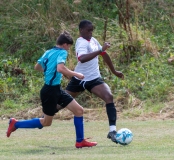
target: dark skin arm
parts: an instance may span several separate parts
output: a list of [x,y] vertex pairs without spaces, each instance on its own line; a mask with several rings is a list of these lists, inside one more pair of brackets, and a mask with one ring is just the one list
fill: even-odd
[[115,69],[109,55],[107,53],[102,56],[104,61],[108,66],[113,74],[120,78],[124,79],[124,76],[122,72],[115,70]]
[[89,54],[85,54],[80,56],[79,59],[81,63],[83,63],[87,62],[91,60],[101,53],[101,51],[99,50],[94,52],[93,52]]
[[[80,56],[79,59],[81,63],[83,63],[87,62],[91,60],[97,56],[101,53],[101,50],[99,50],[94,52],[93,52],[89,54],[85,54]],[[108,48],[110,47],[110,43],[107,42],[106,41],[102,47],[102,51],[104,51]]]
[[[122,72],[115,70],[115,69],[111,60],[108,54],[107,53],[102,56],[105,62],[109,67],[112,73],[118,77],[124,79],[124,76]],[[99,50],[94,52],[93,52],[89,54],[85,54],[79,57],[80,62],[83,63],[87,62],[91,60],[101,53],[101,50]],[[102,47],[103,52],[104,51],[108,48],[110,47],[110,43],[107,42],[106,41]]]

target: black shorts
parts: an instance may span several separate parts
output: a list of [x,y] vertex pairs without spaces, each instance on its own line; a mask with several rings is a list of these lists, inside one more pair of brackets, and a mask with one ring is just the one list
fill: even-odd
[[103,79],[100,77],[90,81],[85,81],[79,80],[74,77],[72,77],[71,81],[69,83],[66,88],[66,90],[73,92],[81,92],[85,90],[86,88],[90,93],[91,91],[91,89],[96,86],[104,83]]
[[58,103],[62,108],[65,108],[73,99],[74,98],[63,90],[62,89],[60,85],[53,86],[47,85],[45,84],[42,88],[40,92],[41,101],[42,103],[42,107],[44,114],[51,116],[52,116],[57,112],[57,108],[56,107]]

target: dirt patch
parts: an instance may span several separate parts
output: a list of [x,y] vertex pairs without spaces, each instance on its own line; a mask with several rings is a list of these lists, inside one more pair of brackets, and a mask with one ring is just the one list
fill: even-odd
[[[123,108],[120,104],[120,106],[117,106],[117,111],[118,119],[134,119],[139,120],[158,119],[164,119],[162,120],[169,119],[174,119],[174,100],[171,101],[166,103],[165,102],[163,110],[162,108],[159,113],[154,113],[142,114],[139,116],[130,116],[132,117],[126,116],[126,117],[122,114],[123,112]],[[29,119],[37,117],[41,117],[43,116],[42,107],[36,107],[38,108],[31,109],[27,109],[19,112],[15,114],[6,116],[2,116],[1,119],[7,119],[11,117],[15,117],[17,119]],[[107,120],[107,116],[105,107],[101,108],[93,109],[88,109],[84,108],[84,117],[85,121],[100,120]],[[62,109],[57,113],[55,114],[54,119],[65,120],[69,120],[73,119],[74,115],[70,111],[66,109]]]
[[[135,98],[131,98],[131,103],[126,99],[120,98],[116,100],[115,99],[115,104],[117,107],[117,114],[118,119],[132,119],[139,120],[158,119],[164,119],[162,120],[169,119],[174,119],[174,95],[172,92],[168,97],[168,102],[164,103],[164,107],[158,112],[160,113],[144,113],[143,110],[143,102]],[[0,119],[4,120],[5,119],[10,119],[8,118],[14,117],[17,119],[29,119],[43,116],[42,107],[40,106],[35,108],[30,109],[26,109],[16,113],[17,114],[5,115],[1,116]],[[104,106],[102,107],[93,109],[85,108],[84,109],[84,117],[85,121],[100,120],[107,120],[106,108]],[[65,109],[60,110],[59,112],[55,114],[54,119],[65,120],[69,120],[73,119],[74,115],[70,111],[65,108]],[[136,115],[137,110],[141,112],[141,114]],[[125,112],[130,112],[130,114],[125,116]]]
[[164,120],[169,119],[174,119],[174,100],[172,100],[172,101],[164,103],[164,108],[159,111],[159,113],[151,113],[140,115],[142,116],[135,117],[135,119],[140,120],[156,119],[160,119]]
[[[38,117],[42,117],[43,116],[42,107],[38,107],[33,109],[24,110],[12,115],[8,115],[0,118],[5,118],[3,119],[14,117],[17,119],[29,119]],[[107,119],[106,114],[106,112],[104,108],[94,109],[88,109],[84,108],[84,118],[86,121],[93,120],[103,120]],[[68,120],[73,119],[74,115],[73,116],[72,112],[65,108],[65,109],[60,110],[59,112],[55,114],[54,119],[64,120]]]

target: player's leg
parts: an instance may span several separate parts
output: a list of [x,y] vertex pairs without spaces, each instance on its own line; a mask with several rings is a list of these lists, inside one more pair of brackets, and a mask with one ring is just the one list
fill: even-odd
[[50,126],[51,126],[52,122],[54,116],[51,116],[44,114],[44,117],[39,119],[41,120],[40,121],[43,127]]
[[75,98],[76,97],[82,92],[85,90],[82,85],[79,84],[81,84],[81,80],[79,80],[74,77],[73,76],[67,86],[65,91],[73,97]]
[[[80,93],[81,92],[73,92],[66,90],[66,94],[67,93],[73,97],[73,98],[77,97]],[[55,112],[55,115],[57,113],[62,109],[64,108],[58,104],[57,105]],[[45,115],[41,116],[44,117],[44,116]]]
[[[76,134],[76,143],[75,145],[77,148],[88,147],[96,146],[97,144],[97,142],[88,142],[88,141],[84,139],[84,132],[83,115],[83,107],[81,106],[73,99],[73,101],[69,103],[66,107],[67,108],[71,111],[73,112],[74,116],[74,122]],[[67,93],[73,97],[75,97],[79,95],[79,94],[85,90],[83,87],[84,86],[79,84],[81,84],[81,80],[75,79],[77,78],[72,77],[71,81],[69,83],[66,88],[66,93]]]
[[106,105],[106,109],[109,121],[110,129],[110,131],[116,130],[116,118],[117,120],[116,108],[113,102],[113,97],[111,91],[109,87],[106,83],[104,83],[99,85],[98,85],[92,88],[91,91],[93,93],[100,98],[105,101]]
[[107,138],[111,139],[114,142],[116,142],[115,136],[116,132],[116,123],[117,115],[116,108],[113,102],[113,96],[109,87],[106,83],[102,83],[102,84],[97,85],[92,88],[91,91],[93,93],[100,98],[105,101],[106,105],[106,110],[109,122],[109,132],[107,136]]
[[76,145],[75,143],[76,148],[89,147],[96,146],[97,144],[97,142],[90,142],[85,139],[84,138],[84,130],[83,115],[83,107],[78,104],[75,100],[75,99],[69,103],[66,108],[73,112],[74,114],[74,122],[76,134]]
[[11,133],[15,131],[16,129],[21,128],[29,129],[30,127],[30,129],[37,128],[41,129],[46,126],[50,126],[52,122],[53,116],[49,116],[45,114],[44,113],[44,118],[35,118],[28,120],[16,120],[15,118],[11,118],[9,122],[9,126],[7,132],[7,137],[10,137]]
[[73,92],[68,90],[64,90],[74,98],[78,96],[81,92]]
[[7,132],[7,137],[9,137],[13,131],[14,132],[16,129],[21,128],[38,128],[40,129],[44,127],[45,126],[50,126],[52,122],[53,117],[56,109],[57,103],[57,92],[59,93],[58,88],[59,90],[60,86],[57,86],[54,90],[52,86],[44,85],[40,92],[42,104],[42,109],[44,113],[44,117],[42,118],[35,118],[28,120],[19,120],[19,121],[13,118],[11,118],[9,122],[9,126]]
[[66,107],[68,109],[74,114],[74,122],[76,133],[76,140],[77,142],[81,142],[84,138],[84,134],[83,121],[83,107],[81,107],[74,99],[73,101],[69,103]]

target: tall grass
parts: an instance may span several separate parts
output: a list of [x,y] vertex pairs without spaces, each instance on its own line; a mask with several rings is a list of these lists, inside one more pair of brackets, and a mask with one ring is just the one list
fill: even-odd
[[[47,49],[51,47],[55,44],[56,37],[64,30],[69,31],[75,40],[79,35],[78,30],[78,24],[81,19],[89,19],[94,23],[95,27],[94,35],[102,45],[105,40],[111,42],[111,47],[108,51],[117,70],[122,71],[125,75],[125,80],[123,81],[112,75],[109,70],[105,65],[100,56],[100,68],[102,76],[111,88],[114,95],[115,103],[122,99],[122,103],[126,109],[131,105],[131,96],[140,101],[144,101],[148,100],[161,102],[166,101],[169,91],[172,92],[174,71],[173,66],[167,63],[167,58],[174,53],[173,34],[173,21],[172,17],[173,7],[173,1],[169,0],[165,2],[159,0],[151,1],[137,0],[139,1],[118,1],[116,4],[115,1],[104,1],[98,4],[98,0],[92,1],[55,0],[49,1],[44,1],[34,0],[30,1],[16,0],[1,0],[0,11],[1,15],[0,22],[0,67],[1,71],[0,74],[1,78],[0,83],[0,109],[3,114],[8,106],[15,108],[15,106],[21,106],[36,107],[35,103],[39,104],[39,91],[43,83],[42,74],[36,72],[32,69],[36,61],[43,53]],[[98,99],[87,92],[76,99],[86,107],[90,106],[99,106],[103,103]],[[74,69],[76,62],[73,45],[70,51],[67,64],[70,69]],[[62,83],[63,88],[67,85],[68,81],[64,77]],[[84,98],[89,100],[84,105]],[[15,71],[23,71],[21,73]]]

